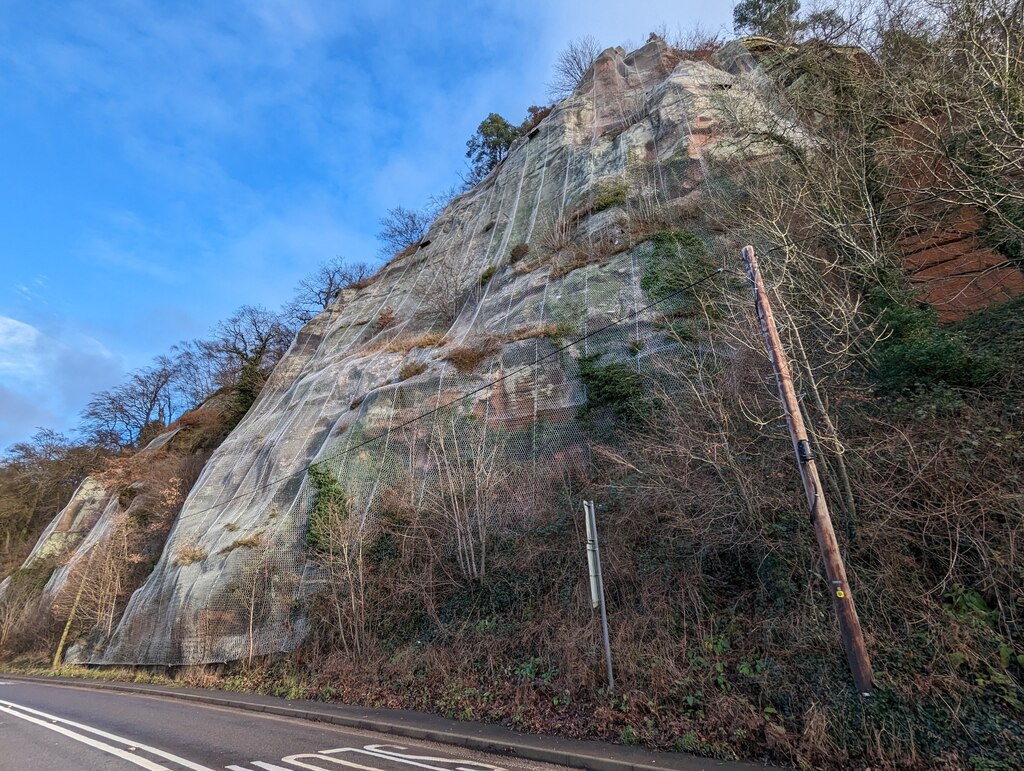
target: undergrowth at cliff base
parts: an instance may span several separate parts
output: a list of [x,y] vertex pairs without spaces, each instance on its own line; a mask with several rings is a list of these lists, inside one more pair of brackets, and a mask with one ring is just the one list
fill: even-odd
[[[1006,547],[1024,538],[1024,526],[1014,503],[1024,463],[1018,392],[1024,358],[1019,300],[953,326],[923,322],[924,333],[956,336],[975,358],[995,361],[983,392],[936,376],[944,362],[917,375],[943,387],[918,387],[895,399],[883,388],[888,374],[881,366],[835,390],[857,502],[855,516],[836,501],[834,511],[878,679],[874,697],[864,702],[853,691],[784,428],[776,422],[722,422],[722,415],[774,413],[771,374],[751,350],[706,366],[702,410],[677,393],[644,391],[632,368],[602,356],[581,363],[591,411],[609,413],[617,428],[598,449],[593,466],[575,468],[577,496],[565,498],[564,479],[541,480],[534,524],[513,534],[490,534],[487,575],[476,580],[459,579],[457,566],[417,531],[427,524],[396,495],[386,524],[366,549],[366,633],[375,641],[363,656],[339,651],[327,623],[291,659],[231,669],[220,676],[227,687],[372,706],[425,710],[456,718],[725,758],[763,758],[804,768],[1014,768],[1024,749],[1024,656],[1015,597],[1024,575]],[[572,516],[578,496],[597,499],[617,692],[605,688],[598,622],[589,607],[580,518]],[[830,464],[823,462],[827,485],[835,484]]]

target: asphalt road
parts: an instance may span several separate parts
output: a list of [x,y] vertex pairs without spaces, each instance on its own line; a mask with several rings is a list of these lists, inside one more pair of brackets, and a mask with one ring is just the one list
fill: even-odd
[[95,770],[206,771],[276,771],[362,769],[369,771],[424,768],[442,771],[495,771],[499,769],[545,771],[562,767],[487,755],[468,750],[264,714],[191,703],[158,697],[69,687],[56,684],[0,681],[0,770],[5,771],[91,771]]

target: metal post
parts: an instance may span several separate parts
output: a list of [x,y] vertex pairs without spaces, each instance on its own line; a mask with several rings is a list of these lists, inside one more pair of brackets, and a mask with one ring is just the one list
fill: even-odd
[[839,549],[830,515],[790,373],[788,362],[780,340],[753,246],[746,246],[742,251],[752,285],[760,323],[774,371],[813,524],[833,599],[845,648],[857,690],[864,696],[870,696],[873,683],[873,672],[864,641],[863,634]]
[[595,512],[593,501],[583,501],[584,509],[587,539],[588,563],[589,567],[592,608],[599,608],[609,690],[613,692],[615,685],[612,663],[606,607]]

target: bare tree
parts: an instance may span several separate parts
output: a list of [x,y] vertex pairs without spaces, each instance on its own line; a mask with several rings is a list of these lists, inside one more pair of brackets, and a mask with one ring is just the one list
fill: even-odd
[[87,554],[76,560],[70,569],[68,577],[52,603],[54,613],[65,620],[53,660],[53,668],[57,668],[62,661],[66,645],[81,631],[92,630],[104,639],[108,639],[112,633],[119,605],[125,598],[132,556],[129,552],[128,526],[123,515],[115,523],[109,536],[91,547]]
[[423,211],[426,216],[432,221],[437,218],[446,207],[462,192],[459,186],[453,185],[429,197],[426,205]]
[[389,258],[409,247],[422,241],[432,221],[431,212],[411,210],[398,206],[389,210],[387,216],[380,220],[381,229],[376,236],[382,244],[381,251],[382,256]]
[[662,22],[654,29],[649,40],[656,37],[662,39],[666,44],[675,49],[692,54],[706,52],[711,53],[725,45],[724,33],[719,29],[713,29],[699,22],[684,27],[678,26],[674,29],[670,29],[667,23]]
[[256,634],[259,625],[272,610],[274,595],[274,580],[275,566],[273,558],[273,545],[271,540],[261,534],[251,539],[251,546],[246,547],[255,552],[253,557],[247,561],[237,581],[230,589],[239,593],[247,628],[248,645],[247,660],[251,661],[256,654]]
[[223,385],[235,384],[248,373],[260,373],[265,377],[284,354],[291,342],[293,332],[280,316],[261,306],[241,306],[237,312],[216,326],[211,339],[200,343],[202,349],[218,363],[218,376]]
[[172,384],[179,401],[185,409],[197,407],[213,395],[219,386],[217,381],[216,362],[204,349],[199,341],[194,340],[181,342],[171,348],[171,357],[175,363]]
[[1024,245],[1024,158],[1020,150],[1024,142],[1024,4],[1021,0],[942,0],[916,8],[917,19],[902,7],[884,13],[879,43],[882,53],[879,87],[892,111],[892,140],[885,149],[895,167],[915,176],[917,187],[929,186],[948,205],[971,205],[986,214],[987,229],[1005,254],[1010,243]]
[[133,446],[142,443],[167,424],[176,412],[174,393],[171,387],[175,372],[175,362],[161,355],[155,362],[153,366],[137,370],[130,375],[127,381],[111,389],[95,394],[86,407],[82,414],[87,429],[100,443],[122,447]]
[[429,455],[432,468],[436,473],[436,481],[424,487],[423,508],[433,516],[439,537],[438,544],[452,543],[461,578],[482,581],[486,577],[488,563],[488,548],[494,531],[502,519],[513,496],[515,468],[509,457],[503,436],[471,420],[456,411],[439,420],[430,438]]
[[201,349],[216,362],[218,380],[224,386],[232,388],[234,397],[234,416],[240,419],[257,398],[274,367],[286,352],[294,336],[294,332],[281,316],[260,306],[243,306],[230,318],[218,324],[211,339],[200,343]]
[[294,298],[284,307],[284,314],[289,321],[298,326],[305,325],[316,315],[329,307],[332,302],[342,290],[368,278],[374,273],[372,267],[365,263],[347,263],[339,257],[335,257],[318,268],[300,281],[295,290]]
[[7,574],[24,558],[35,535],[66,503],[76,488],[88,474],[100,468],[109,454],[104,448],[86,441],[74,441],[59,433],[41,429],[30,440],[12,445],[0,458],[0,576]]
[[0,595],[0,649],[4,648],[18,633],[28,616],[32,608],[38,601],[38,587],[33,586],[20,575],[15,574],[11,576]]
[[423,265],[422,270],[427,271],[431,274],[427,284],[428,288],[423,295],[420,313],[425,320],[432,324],[447,328],[453,323],[474,291],[479,290],[479,282],[473,280],[467,260],[460,260],[457,253],[449,251],[443,255],[435,262]]
[[[198,406],[220,388],[228,387],[234,390],[244,411],[252,403],[272,369],[290,346],[294,333],[286,317],[257,306],[245,306],[216,326],[210,339],[184,342],[173,347],[169,355],[158,356],[152,365],[132,372],[126,381],[110,389],[94,394],[82,414],[84,428],[94,441],[104,447],[118,449],[144,445],[184,411]],[[355,275],[366,270],[365,266],[357,266]]]
[[561,100],[572,94],[594,62],[601,51],[600,44],[594,37],[587,35],[578,38],[570,42],[557,57],[552,78],[548,85],[549,95],[556,100]]
[[353,512],[353,502],[348,492],[327,465],[317,463],[309,468],[309,478],[316,491],[316,500],[309,519],[307,541],[325,572],[324,593],[332,614],[336,632],[344,649],[357,655],[365,649],[367,632],[365,596],[366,592],[364,546],[367,535],[365,518]]

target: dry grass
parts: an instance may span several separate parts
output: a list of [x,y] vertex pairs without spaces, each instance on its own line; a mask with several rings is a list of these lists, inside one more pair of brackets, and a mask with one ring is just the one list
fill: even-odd
[[376,328],[378,331],[382,331],[392,326],[396,322],[397,318],[394,310],[389,307],[385,307],[379,315],[375,323]]
[[607,239],[603,239],[589,247],[575,246],[552,257],[550,264],[550,277],[556,280],[580,268],[595,264],[603,264],[612,256],[628,249],[628,244],[615,244]]
[[399,380],[405,380],[411,378],[426,372],[427,368],[427,364],[423,362],[408,362],[403,364],[399,371]]
[[623,239],[617,244],[609,237],[590,239],[586,245],[576,242],[573,235],[582,219],[594,212],[625,203],[625,190],[629,189],[626,181],[615,178],[613,185],[599,195],[600,208],[596,208],[593,200],[569,215],[555,220],[539,239],[543,252],[538,258],[520,261],[514,264],[514,272],[521,274],[532,272],[540,268],[546,262],[550,267],[550,278],[557,279],[585,265],[602,263],[609,257],[630,248],[629,239]]
[[221,550],[222,554],[231,552],[238,548],[255,549],[261,548],[266,545],[266,540],[263,532],[259,532],[249,535],[240,537],[236,539],[228,546]]
[[416,348],[429,348],[438,346],[443,342],[445,335],[439,332],[425,332],[419,334],[408,336],[403,336],[390,341],[383,346],[382,351],[393,353],[402,353],[406,354]]
[[572,234],[579,221],[579,217],[574,215],[569,217],[559,217],[551,223],[550,227],[545,230],[540,239],[540,246],[548,253],[555,254],[567,248],[572,243]]
[[543,325],[527,326],[520,327],[502,336],[502,341],[506,343],[527,339],[531,339],[541,337],[553,337],[558,336],[560,329],[559,325],[554,323],[548,323]]
[[361,290],[366,288],[373,284],[380,276],[380,270],[377,273],[373,275],[351,284],[348,288],[356,290]]
[[408,335],[400,335],[389,340],[377,340],[362,350],[363,354],[380,352],[408,354],[412,350],[416,348],[431,348],[442,344],[445,339],[445,333],[431,331]]
[[190,565],[205,560],[208,556],[208,552],[200,547],[195,541],[181,545],[176,553],[174,564],[178,566]]
[[500,352],[500,341],[495,337],[488,335],[474,345],[463,346],[454,349],[445,356],[446,360],[453,364],[460,374],[467,374],[474,372],[484,360]]
[[510,250],[509,259],[510,263],[515,263],[521,260],[529,254],[529,245],[525,243],[519,243]]
[[410,244],[403,249],[396,253],[393,259],[400,259],[408,257],[416,253],[416,252],[419,247],[420,241],[418,240],[415,242]]
[[213,406],[208,407],[201,407],[190,410],[181,415],[178,420],[168,426],[167,431],[176,428],[187,429],[208,435],[214,435],[222,429],[225,419],[224,410]]

